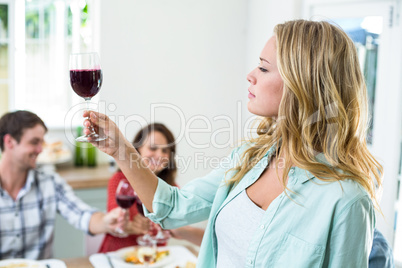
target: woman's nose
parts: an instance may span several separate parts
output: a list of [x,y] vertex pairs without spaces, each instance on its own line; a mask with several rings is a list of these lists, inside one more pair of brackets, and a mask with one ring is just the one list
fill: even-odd
[[252,83],[250,84],[255,84],[256,80],[254,75],[253,74],[254,70],[253,70],[247,75],[246,79],[247,77],[248,82]]

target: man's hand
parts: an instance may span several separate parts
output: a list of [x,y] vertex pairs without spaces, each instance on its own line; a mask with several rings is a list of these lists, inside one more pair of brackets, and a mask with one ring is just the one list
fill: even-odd
[[129,214],[127,210],[123,210],[122,208],[118,207],[116,207],[116,208],[110,211],[106,214],[104,215],[103,220],[104,225],[107,233],[108,233],[115,236],[122,236],[115,230],[120,229],[124,231],[125,231],[129,222]]
[[[118,207],[105,214],[102,221],[104,226],[105,232],[117,237],[125,237],[129,234],[145,234],[149,231],[150,225],[150,220],[143,216],[138,214],[134,217],[132,221],[129,221],[129,212]],[[127,234],[122,234],[116,230],[120,230]]]

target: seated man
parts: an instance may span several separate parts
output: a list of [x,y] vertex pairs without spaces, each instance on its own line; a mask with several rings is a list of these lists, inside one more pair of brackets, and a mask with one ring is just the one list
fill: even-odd
[[394,262],[393,253],[391,248],[383,235],[376,229],[374,229],[373,242],[372,249],[369,256],[369,268],[393,268],[395,267]]
[[105,214],[92,208],[76,197],[71,187],[58,174],[47,174],[36,170],[36,159],[41,151],[47,129],[44,123],[37,115],[27,111],[18,111],[5,114],[0,120],[0,145],[2,153],[0,161],[0,259],[15,258],[42,259],[51,258],[56,213],[60,214],[73,226],[89,234],[113,233],[117,226],[125,228],[127,216],[118,208]]

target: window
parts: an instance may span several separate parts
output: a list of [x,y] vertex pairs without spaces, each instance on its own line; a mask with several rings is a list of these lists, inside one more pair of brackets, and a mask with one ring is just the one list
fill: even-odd
[[[96,0],[26,0],[25,5],[25,13],[21,17],[25,20],[21,27],[16,27],[16,47],[20,49],[21,60],[15,60],[15,76],[14,101],[9,105],[11,109],[25,109],[37,113],[46,123],[50,128],[64,127],[64,118],[71,107],[83,101],[74,94],[70,86],[68,67],[69,54],[73,52],[82,52],[95,51],[96,43],[94,36],[95,26],[100,24],[93,20],[96,18]],[[19,31],[23,31],[22,35]]]
[[402,83],[400,77],[402,66],[400,59],[402,55],[401,45],[402,43],[400,17],[401,8],[397,1],[352,1],[334,0],[329,3],[325,3],[320,0],[305,0],[305,14],[307,18],[326,19],[337,22],[345,29],[355,42],[358,49],[361,66],[364,72],[370,100],[373,124],[370,126],[368,139],[370,151],[383,166],[385,173],[383,185],[383,192],[380,202],[382,214],[377,213],[376,226],[384,235],[390,244],[394,246],[395,259],[396,265],[402,265],[402,258],[399,253],[402,248],[402,210],[401,191],[399,195],[399,202],[397,198],[398,181],[400,177],[401,154],[400,147],[402,141],[401,130],[401,93]]
[[8,4],[4,3],[3,5],[0,1],[0,115],[5,113],[8,108],[8,101],[9,97],[8,93],[9,85],[9,35],[8,19],[9,9]]
[[377,71],[377,63],[378,49],[380,42],[380,37],[383,27],[383,17],[379,16],[365,16],[363,17],[357,17],[337,19],[332,20],[338,25],[341,26],[354,42],[356,46],[359,56],[360,65],[364,75],[368,94],[370,117],[370,123],[367,135],[367,143],[371,145],[373,137],[374,112],[375,102],[375,95]]

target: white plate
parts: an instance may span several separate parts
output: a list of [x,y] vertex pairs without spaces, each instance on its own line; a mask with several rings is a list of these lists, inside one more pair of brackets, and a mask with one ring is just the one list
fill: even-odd
[[[125,258],[127,254],[134,251],[134,247],[128,247],[112,252],[108,253],[114,266],[124,268],[136,268],[145,267],[145,265],[139,264],[134,264],[125,262]],[[172,249],[168,247],[158,247],[158,251],[170,250],[169,251],[169,255],[157,262],[149,265],[149,268],[152,268],[163,267],[169,264],[174,261]]]
[[[10,259],[8,260],[4,260],[0,261],[0,268],[22,267],[27,268],[46,268],[46,266],[45,264],[38,261],[23,259]],[[22,265],[24,265],[25,263],[25,266],[23,266]],[[22,266],[19,266],[17,265],[21,265]]]
[[48,265],[48,267],[53,268],[67,268],[66,264],[62,261],[57,259],[47,259],[39,261],[39,262],[43,264]]

